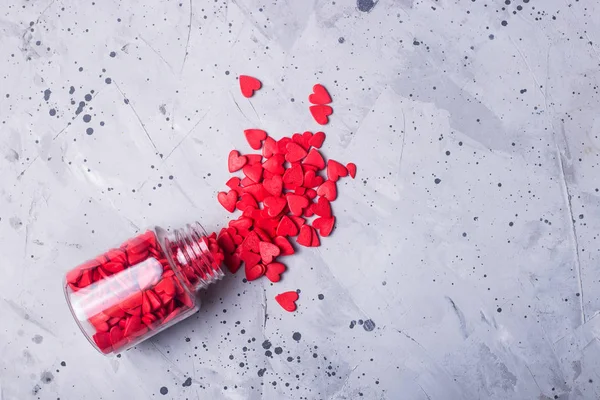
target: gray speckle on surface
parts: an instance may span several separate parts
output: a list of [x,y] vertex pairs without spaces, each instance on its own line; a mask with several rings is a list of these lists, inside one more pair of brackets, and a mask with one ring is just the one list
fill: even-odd
[[35,335],[32,339],[33,342],[37,344],[41,344],[43,341],[43,336],[39,335]]
[[[0,271],[1,358],[0,381],[2,400],[34,398],[91,400],[167,398],[262,399],[549,399],[588,400],[600,393],[600,267],[600,185],[599,2],[551,0],[513,1],[394,1],[267,2],[255,0],[205,2],[148,0],[139,7],[127,7],[117,0],[98,1],[20,1],[2,9],[0,44]],[[322,156],[358,165],[356,180],[341,179],[333,206],[337,227],[318,249],[299,248],[296,255],[282,259],[287,267],[281,283],[243,282],[243,273],[228,275],[203,293],[199,313],[113,359],[98,354],[80,333],[67,308],[59,282],[68,269],[154,224],[173,228],[198,219],[209,231],[218,231],[230,217],[214,199],[229,177],[226,161],[231,148],[252,154],[242,133],[245,128],[263,128],[276,138],[296,132],[325,130]],[[315,82],[325,85],[333,98],[330,124],[322,128],[311,119],[307,99]],[[261,79],[264,86],[250,100],[240,96],[237,77],[246,73]],[[302,289],[296,313],[284,312],[273,300],[279,292]],[[49,384],[39,380],[41,370],[56,373]]]

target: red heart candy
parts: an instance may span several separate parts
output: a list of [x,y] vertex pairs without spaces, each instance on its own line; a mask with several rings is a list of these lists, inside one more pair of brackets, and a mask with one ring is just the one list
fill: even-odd
[[285,156],[286,160],[291,163],[297,162],[303,159],[307,154],[306,150],[300,145],[296,143],[292,142],[287,144],[286,149],[287,153]]
[[302,186],[299,186],[295,188],[294,193],[298,195],[304,195],[306,191],[306,188]]
[[276,236],[276,229],[278,225],[278,219],[272,218],[264,218],[262,219],[257,221],[256,223],[257,227],[261,228],[267,232],[269,236],[273,237]]
[[312,224],[314,228],[319,230],[321,236],[325,237],[329,236],[333,229],[335,222],[335,217],[333,216],[331,217],[326,217],[316,218],[313,222]]
[[264,199],[268,194],[264,189],[263,185],[258,183],[251,185],[243,188],[243,192],[251,194],[254,198],[255,200],[260,202],[264,200]]
[[281,252],[278,246],[274,244],[267,242],[260,242],[260,255],[263,263],[268,264],[272,262],[274,258],[278,256]]
[[239,193],[241,190],[241,189],[240,185],[241,181],[239,177],[232,177],[226,182],[226,186],[227,186],[231,189]]
[[313,133],[309,131],[306,131],[302,134],[303,142],[304,140],[303,147],[308,150],[310,147],[310,142],[313,136]]
[[281,176],[280,175],[276,175],[269,179],[265,179],[263,182],[263,186],[264,188],[270,195],[278,197],[281,195],[283,186],[283,181]]
[[354,179],[356,175],[356,170],[357,168],[355,164],[353,163],[348,163],[346,166],[347,169],[350,176]]
[[307,207],[303,212],[303,215],[308,218],[312,217],[314,214],[314,212],[312,208],[312,203],[311,206]]
[[256,129],[248,129],[244,130],[244,134],[249,145],[255,150],[259,150],[262,146],[262,141],[266,139],[267,134],[264,130]]
[[247,187],[252,185],[256,183],[251,179],[247,177],[245,177],[239,182],[241,183],[241,187]]
[[225,257],[224,262],[225,264],[228,268],[231,273],[234,274],[239,270],[242,261],[239,255],[234,253],[235,254],[226,254]]
[[288,217],[284,215],[281,219],[277,228],[277,235],[280,236],[296,236],[298,233],[298,228],[294,222]]
[[324,132],[319,131],[315,133],[309,141],[309,145],[316,148],[320,148],[322,145],[324,141],[326,136]]
[[322,105],[331,103],[332,100],[328,92],[324,86],[320,84],[315,84],[313,87],[313,94],[309,95],[309,102],[313,104]]
[[224,251],[228,253],[232,253],[235,251],[235,247],[236,247],[232,237],[226,230],[219,235],[218,242],[219,245],[223,250]]
[[318,187],[317,192],[318,195],[326,198],[330,201],[334,201],[337,197],[337,190],[335,182],[334,182],[330,180],[326,180],[322,185]]
[[[309,150],[308,140],[309,139],[305,138],[304,134],[296,133],[292,135],[292,142],[299,145],[300,146],[305,150]],[[309,133],[311,132],[306,132]]]
[[294,291],[285,292],[280,294],[275,297],[275,299],[285,311],[291,312],[296,311],[297,307],[295,303],[299,298],[298,294]]
[[287,203],[286,199],[282,197],[277,197],[271,196],[265,198],[263,203],[265,207],[267,207],[268,214],[270,217],[274,217],[278,215],[283,209]]
[[311,227],[312,236],[311,243],[311,247],[318,247],[320,246],[320,242],[319,237],[317,231],[313,228]]
[[261,181],[262,177],[263,169],[262,165],[259,162],[258,164],[252,165],[248,165],[243,167],[243,171],[244,175],[253,181],[253,182],[258,183]]
[[302,210],[308,206],[309,202],[307,198],[303,196],[292,194],[287,194],[287,200],[290,211],[293,215],[298,216],[302,215]]
[[236,220],[233,220],[229,221],[228,225],[236,229],[238,233],[242,234],[243,231],[247,231],[251,228],[253,224],[252,220],[248,218],[241,217]]
[[238,197],[237,193],[233,190],[228,191],[227,193],[223,192],[219,192],[217,197],[219,202],[227,211],[232,212],[235,210],[236,204]]
[[291,255],[295,253],[294,249],[290,242],[289,243],[288,239],[282,236],[276,236],[274,240],[275,243],[280,250],[281,251],[280,255],[284,256],[289,255]]
[[260,264],[256,264],[251,267],[248,265],[245,266],[245,270],[246,278],[248,281],[252,281],[257,279],[264,275],[266,271],[266,269],[264,265]]
[[258,154],[247,154],[246,157],[248,161],[248,165],[254,165],[262,162],[262,155]]
[[307,156],[306,157],[303,162],[303,165],[311,165],[316,167],[320,170],[324,169],[325,167],[325,162],[322,156],[319,151],[315,149],[311,149]]
[[254,92],[262,87],[262,83],[257,79],[253,77],[245,75],[240,75],[239,79],[239,83],[241,91],[244,97],[249,98],[253,96]]
[[256,232],[256,233],[260,239],[260,241],[268,242],[272,242],[272,241],[269,235],[262,229],[258,227],[255,227],[254,232]]
[[234,172],[240,170],[247,162],[248,161],[246,157],[242,155],[236,150],[232,150],[229,154],[228,159],[228,166],[229,172]]
[[317,194],[316,190],[310,188],[306,190],[306,198],[307,196],[310,200],[314,200],[312,199],[316,198]]
[[110,334],[106,332],[98,332],[93,335],[93,339],[96,344],[100,350],[104,353],[109,353],[112,351],[111,338]]
[[308,225],[304,225],[300,228],[300,232],[296,240],[298,244],[306,247],[310,247],[312,242],[312,228]]
[[324,197],[319,197],[318,201],[317,202],[312,204],[312,211],[317,215],[321,217],[325,217],[327,218],[331,217],[331,208],[330,203],[328,199]]
[[345,166],[338,162],[334,160],[330,159],[327,164],[327,173],[328,179],[335,182],[341,177],[345,177],[348,175],[348,171]]
[[285,271],[286,268],[284,264],[274,262],[266,266],[267,269],[265,275],[271,282],[279,282],[281,278],[281,274]]
[[246,237],[244,241],[241,246],[243,250],[247,251],[251,251],[258,254],[260,250],[259,246],[260,242],[260,238],[258,236],[256,232],[252,231]]
[[302,186],[304,177],[302,167],[298,164],[293,164],[290,168],[286,170],[283,176],[283,182],[288,185],[292,187]]
[[115,326],[111,328],[110,332],[110,336],[112,344],[115,348],[119,346],[118,345],[123,339],[123,331],[117,326]]
[[304,182],[303,184],[305,188],[312,188],[320,186],[324,181],[324,179],[320,176],[316,175],[315,171],[309,170],[304,175]]
[[261,259],[260,255],[253,253],[249,251],[244,251],[240,254],[240,258],[245,262],[246,268],[251,268],[256,265],[261,261]]
[[142,327],[141,318],[138,316],[131,316],[126,322],[123,334],[125,338],[126,337],[130,337],[137,334],[140,330]]
[[309,107],[309,109],[313,117],[318,124],[323,125],[327,124],[329,121],[328,116],[332,114],[333,110],[330,106],[324,105],[317,105]]
[[288,217],[295,223],[298,228],[298,229],[306,223],[305,219],[299,216],[290,215],[292,216]]
[[269,158],[278,152],[278,148],[277,143],[272,137],[268,136],[265,140],[263,147],[262,152],[263,157],[268,158]]
[[237,209],[241,211],[243,211],[250,207],[254,208],[258,208],[258,206],[255,200],[252,195],[248,193],[245,193],[241,195],[240,199],[236,204]]
[[285,161],[285,157],[281,154],[275,154],[264,162],[262,165],[264,169],[272,173],[278,175],[283,175],[286,169],[282,166]]
[[292,139],[288,137],[283,137],[277,142],[278,152],[278,153],[283,154],[287,153],[286,152],[286,148],[288,143],[292,142]]

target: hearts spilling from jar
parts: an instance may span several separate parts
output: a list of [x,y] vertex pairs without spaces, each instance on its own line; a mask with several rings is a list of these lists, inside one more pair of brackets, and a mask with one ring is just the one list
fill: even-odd
[[[232,173],[241,171],[241,176],[234,176],[225,183],[229,190],[217,193],[217,201],[230,213],[237,211],[241,213],[239,217],[230,221],[218,234],[217,241],[224,254],[224,263],[231,273],[237,273],[243,265],[246,279],[251,282],[264,277],[272,282],[279,282],[287,269],[280,259],[295,253],[294,244],[306,247],[319,247],[322,237],[330,236],[336,223],[331,204],[337,197],[337,181],[348,176],[355,178],[357,165],[350,163],[345,165],[333,159],[326,160],[320,150],[326,138],[325,133],[321,131],[314,133],[308,131],[277,139],[270,136],[264,130],[253,128],[244,131],[244,135],[251,149],[261,152],[241,154],[238,150],[232,150],[228,156],[228,170]],[[317,84],[309,96],[310,112],[319,124],[326,124],[333,111],[329,105],[331,98],[324,86]],[[294,311],[299,297],[296,292],[286,292],[276,296],[276,300],[286,311]],[[249,91],[242,84],[242,94],[247,97]]]
[[[93,327],[92,339],[103,353],[116,352],[134,342],[149,331],[158,330],[173,323],[178,316],[192,310],[194,306],[189,290],[185,289],[176,277],[172,266],[180,272],[185,284],[194,287],[202,280],[206,281],[219,270],[225,254],[217,242],[216,234],[196,238],[193,245],[204,249],[212,255],[214,262],[206,263],[186,263],[172,256],[172,265],[160,245],[154,231],[148,231],[126,241],[118,248],[112,249],[97,257],[80,265],[67,273],[67,285],[72,291],[71,297],[72,305],[80,319]],[[173,244],[167,251],[174,255],[177,247]]]

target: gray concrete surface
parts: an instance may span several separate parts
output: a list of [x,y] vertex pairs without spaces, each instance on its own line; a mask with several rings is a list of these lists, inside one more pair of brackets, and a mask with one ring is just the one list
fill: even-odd
[[[181,0],[4,0],[0,5],[0,380],[0,399],[430,399],[597,399],[600,388],[600,310],[598,254],[600,163],[600,3],[586,0],[491,1],[487,0],[337,0],[333,1]],[[307,96],[316,81],[327,85],[335,101],[324,154],[359,165],[357,180],[343,183],[334,211],[338,217],[337,231],[318,249],[305,249],[286,261],[290,270],[281,284],[242,283],[242,276],[230,277],[206,292],[204,308],[195,316],[115,359],[100,357],[78,331],[62,298],[61,275],[79,262],[153,224],[173,228],[197,218],[214,230],[228,217],[214,198],[228,177],[225,154],[233,147],[248,150],[241,130],[259,126],[277,137],[317,127],[307,111]],[[249,101],[240,97],[236,78],[240,73],[260,77],[265,88]],[[274,303],[274,294],[293,288],[302,290],[298,313],[288,314]]]

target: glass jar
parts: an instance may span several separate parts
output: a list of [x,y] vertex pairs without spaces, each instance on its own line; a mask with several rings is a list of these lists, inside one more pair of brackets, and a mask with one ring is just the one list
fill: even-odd
[[224,257],[214,233],[209,236],[198,222],[169,233],[158,226],[126,241],[118,248],[111,249],[97,257],[82,264],[65,274],[64,289],[67,302],[72,313],[82,332],[96,349],[105,354],[117,353],[128,349],[197,312],[200,305],[196,292],[223,277],[221,266]]

